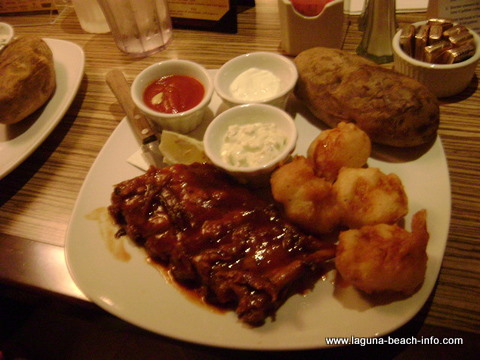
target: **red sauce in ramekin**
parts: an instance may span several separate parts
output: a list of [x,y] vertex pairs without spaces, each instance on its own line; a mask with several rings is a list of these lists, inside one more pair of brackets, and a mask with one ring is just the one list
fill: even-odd
[[204,95],[205,91],[204,86],[196,79],[190,76],[182,75],[169,75],[161,78],[148,85],[143,94],[143,100],[148,107],[156,111],[164,113],[177,113],[186,111],[194,107],[200,103]]

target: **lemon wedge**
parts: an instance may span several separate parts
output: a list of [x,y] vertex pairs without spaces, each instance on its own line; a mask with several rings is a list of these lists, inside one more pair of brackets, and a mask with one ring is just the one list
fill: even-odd
[[169,165],[178,164],[183,164],[187,165],[195,162],[199,162],[201,163],[210,161],[204,152],[203,142],[191,137],[171,131],[164,130],[161,135],[159,149],[164,157],[164,162]]

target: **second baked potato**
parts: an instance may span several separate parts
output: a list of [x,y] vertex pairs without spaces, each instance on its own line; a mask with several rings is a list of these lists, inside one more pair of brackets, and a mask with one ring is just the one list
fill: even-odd
[[25,37],[16,38],[0,55],[0,123],[7,124],[13,124],[22,120],[45,104],[52,95],[56,86],[56,81],[53,57],[52,52],[48,46],[42,39],[35,37]]
[[372,142],[399,147],[409,147],[425,144],[435,138],[439,124],[439,107],[437,99],[425,86],[411,78],[376,64],[362,57],[336,49],[318,47],[302,51],[294,60],[299,72],[299,79],[295,89],[296,96],[306,104],[313,114],[328,125],[334,127],[341,121],[352,122],[368,134]]

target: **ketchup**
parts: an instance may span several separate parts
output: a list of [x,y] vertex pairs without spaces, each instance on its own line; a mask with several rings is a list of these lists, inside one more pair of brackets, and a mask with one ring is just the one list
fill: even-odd
[[291,0],[293,7],[301,14],[305,16],[316,16],[320,14],[323,10],[326,4],[334,0]]
[[166,113],[177,113],[186,111],[198,105],[204,96],[205,90],[203,86],[199,81],[192,77],[184,75],[169,75],[161,78],[150,84],[145,90],[143,96],[143,100],[148,107],[156,111]]

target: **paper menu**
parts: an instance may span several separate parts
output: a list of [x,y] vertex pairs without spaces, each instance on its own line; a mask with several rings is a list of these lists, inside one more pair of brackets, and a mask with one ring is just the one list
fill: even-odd
[[[417,12],[426,11],[428,4],[428,0],[396,0],[396,8],[397,12]],[[344,11],[349,14],[360,14],[363,8],[363,3],[364,5],[365,0],[344,0]]]
[[232,33],[237,33],[237,5],[241,0],[167,0],[168,2],[170,15],[175,28],[183,28],[205,30]]
[[428,17],[436,17],[447,18],[458,22],[465,26],[466,26],[480,34],[480,0],[430,0],[427,13]]
[[169,10],[171,17],[182,18],[192,18],[204,20],[219,21],[230,9],[229,0],[213,0],[202,2],[203,1],[180,0],[168,0]]

